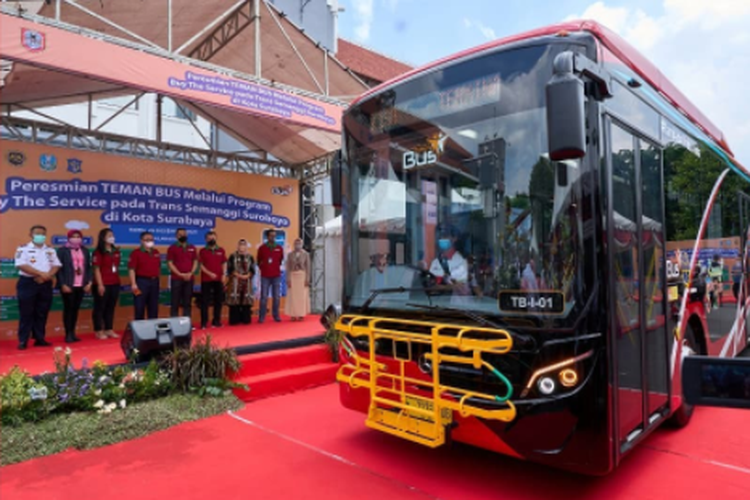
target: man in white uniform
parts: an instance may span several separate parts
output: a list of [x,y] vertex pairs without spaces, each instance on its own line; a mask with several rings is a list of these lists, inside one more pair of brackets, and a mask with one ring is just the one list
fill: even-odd
[[18,334],[19,342],[18,349],[23,350],[27,348],[27,344],[32,334],[35,340],[35,346],[51,346],[45,339],[47,317],[52,304],[53,292],[53,280],[61,265],[56,252],[53,248],[46,245],[46,228],[35,224],[30,231],[31,242],[23,246],[18,247],[15,257],[15,266],[18,270],[20,276],[17,285],[17,297],[20,317]]

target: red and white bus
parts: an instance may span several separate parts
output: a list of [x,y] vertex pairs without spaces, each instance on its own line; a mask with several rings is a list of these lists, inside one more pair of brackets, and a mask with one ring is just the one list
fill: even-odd
[[690,354],[733,357],[747,346],[747,241],[750,224],[750,175],[734,158],[722,132],[649,62],[622,39],[596,22],[580,21],[546,27],[461,52],[387,82],[360,97],[345,113],[340,167],[334,168],[334,192],[342,211],[344,295],[336,328],[341,336],[340,400],[346,407],[364,412],[368,426],[433,448],[456,440],[516,457],[587,474],[604,474],[616,467],[629,450],[663,422],[686,426],[694,410],[683,401],[679,373],[682,359]]

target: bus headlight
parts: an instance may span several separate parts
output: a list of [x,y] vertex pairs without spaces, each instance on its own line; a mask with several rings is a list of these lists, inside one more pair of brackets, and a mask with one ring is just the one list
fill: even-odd
[[539,380],[538,387],[540,393],[544,395],[548,395],[552,394],[555,390],[556,385],[554,381],[551,377],[543,377]]
[[575,369],[571,368],[567,368],[560,371],[559,378],[560,382],[564,387],[569,388],[574,387],[578,382],[578,374]]
[[552,385],[552,390],[554,391],[555,382],[553,377],[557,377],[562,385],[567,388],[575,386],[578,382],[578,373],[575,365],[592,356],[594,352],[593,349],[583,354],[555,363],[539,369],[533,373],[521,394],[522,398],[527,396],[535,384],[541,393],[548,396],[551,393],[543,393],[541,386],[541,381],[542,377],[551,379]]

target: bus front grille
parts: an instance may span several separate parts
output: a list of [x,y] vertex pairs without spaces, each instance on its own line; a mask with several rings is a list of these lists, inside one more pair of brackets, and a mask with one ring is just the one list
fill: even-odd
[[[337,380],[354,388],[367,388],[370,394],[367,426],[432,447],[440,446],[446,441],[446,429],[451,426],[455,411],[462,417],[477,417],[508,422],[515,418],[516,408],[510,400],[514,389],[508,377],[497,368],[497,358],[509,353],[514,343],[510,333],[504,330],[419,321],[352,315],[344,315],[337,321],[336,329],[343,333],[341,344],[346,354],[344,363],[337,373]],[[475,387],[465,383],[456,383],[466,376],[456,377],[452,372],[467,374],[473,372],[494,377],[495,383],[482,383]],[[417,377],[411,374],[411,363],[429,366],[428,377]]]

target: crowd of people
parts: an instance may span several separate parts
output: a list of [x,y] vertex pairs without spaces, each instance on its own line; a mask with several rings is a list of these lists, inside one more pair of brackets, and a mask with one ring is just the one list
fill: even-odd
[[[179,227],[175,233],[175,241],[167,250],[166,260],[170,273],[171,302],[170,317],[191,317],[196,275],[200,270],[200,327],[220,327],[223,305],[229,306],[229,325],[250,324],[256,294],[255,275],[260,272],[260,300],[258,322],[265,322],[269,295],[272,301],[272,318],[280,323],[280,299],[282,267],[286,267],[287,290],[286,313],[296,322],[309,313],[310,259],[299,238],[294,241],[294,249],[288,256],[277,242],[275,230],[267,230],[265,241],[259,248],[255,257],[251,255],[249,242],[244,239],[239,240],[236,250],[229,255],[218,243],[218,234],[212,230],[205,233],[205,246],[199,250],[189,242],[187,230]],[[30,231],[30,241],[16,250],[15,265],[18,271],[17,294],[19,311],[18,348],[24,350],[33,337],[35,347],[52,345],[46,339],[46,325],[56,287],[62,298],[65,341],[71,343],[80,341],[76,334],[79,313],[85,294],[93,294],[93,325],[96,337],[102,339],[119,337],[114,330],[114,317],[123,284],[119,272],[122,255],[111,229],[103,228],[99,233],[95,248],[90,249],[85,245],[82,231],[73,229],[68,232],[66,243],[57,249],[47,245],[47,229],[41,225],[34,225]],[[153,233],[146,231],[140,234],[140,246],[131,252],[128,262],[128,284],[134,297],[134,320],[158,319],[161,269],[161,257]]]

